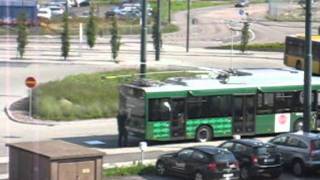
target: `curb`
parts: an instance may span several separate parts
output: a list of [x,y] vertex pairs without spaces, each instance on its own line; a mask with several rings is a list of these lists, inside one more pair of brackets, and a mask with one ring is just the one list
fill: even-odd
[[[46,121],[32,118],[32,121],[24,121],[17,118],[12,114],[11,110],[10,110],[12,105],[17,101],[14,101],[9,104],[5,106],[4,110],[7,115],[9,119],[15,122],[25,124],[33,125],[48,126],[68,125],[83,123],[92,123],[95,121],[107,121],[113,119],[113,118],[100,119],[86,120],[68,121],[56,121],[48,120]],[[22,99],[26,98],[28,97],[22,97],[22,98],[18,100],[18,101]]]

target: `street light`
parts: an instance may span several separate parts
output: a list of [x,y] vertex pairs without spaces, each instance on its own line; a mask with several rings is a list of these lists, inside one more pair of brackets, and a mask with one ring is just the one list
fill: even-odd
[[146,68],[146,39],[147,29],[146,22],[147,16],[146,18],[147,12],[147,0],[141,0],[141,17],[142,15],[141,24],[141,31],[140,56],[140,77],[141,79],[145,78]]
[[311,6],[311,0],[305,0],[305,7],[306,11],[305,20],[305,49],[306,49],[305,53],[304,74],[304,117],[303,128],[304,132],[309,132],[310,130],[311,107],[312,102],[311,101],[311,79],[312,73],[311,75],[312,63],[311,65],[312,57],[312,43],[311,38],[312,28],[312,24],[311,17],[312,19]]
[[190,12],[191,0],[188,0],[187,5],[187,29],[186,44],[186,52],[189,52],[189,48],[190,34]]

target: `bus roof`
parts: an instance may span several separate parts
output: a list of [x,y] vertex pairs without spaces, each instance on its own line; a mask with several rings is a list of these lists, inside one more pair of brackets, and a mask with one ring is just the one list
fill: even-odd
[[[295,35],[291,35],[288,37],[292,37],[301,39],[305,39],[305,35],[303,34],[299,34]],[[320,42],[320,35],[312,35],[311,37],[312,41]]]
[[[291,69],[239,69],[239,71],[247,75],[234,76],[230,76],[226,83],[225,83],[218,79],[214,78],[180,78],[172,79],[161,84],[156,84],[146,87],[134,86],[145,90],[147,98],[174,97],[185,97],[189,95],[194,96],[224,95],[231,94],[253,94],[258,91],[265,92],[273,92],[296,91],[303,90],[304,76],[303,72]],[[320,77],[313,76],[312,79],[313,89],[320,89]]]

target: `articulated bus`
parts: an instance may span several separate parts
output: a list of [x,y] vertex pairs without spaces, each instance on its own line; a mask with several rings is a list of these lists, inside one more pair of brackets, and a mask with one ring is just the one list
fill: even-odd
[[[129,134],[150,141],[163,141],[193,139],[204,142],[216,137],[228,137],[234,135],[257,135],[278,133],[294,131],[301,129],[303,125],[303,73],[295,70],[275,69],[242,69],[234,72],[226,78],[218,78],[201,77],[185,78],[171,78],[163,82],[136,83],[125,84],[120,87],[120,102],[119,106],[120,110],[128,113],[128,119],[126,124]],[[320,130],[320,123],[317,117],[317,110],[320,103],[320,77],[312,77],[312,119],[310,119],[310,127],[314,130]]]
[[[297,69],[303,69],[304,65],[305,51],[305,40],[304,36],[297,35],[293,36],[286,36],[285,47],[284,64],[288,66],[293,67]],[[313,36],[312,37],[312,52],[313,59],[312,64],[313,70],[313,74],[320,74],[320,35],[315,35]]]

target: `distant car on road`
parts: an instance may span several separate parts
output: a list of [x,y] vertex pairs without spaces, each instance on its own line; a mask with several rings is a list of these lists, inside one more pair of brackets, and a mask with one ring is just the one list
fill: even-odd
[[240,177],[244,180],[249,179],[253,179],[251,178],[264,174],[269,174],[272,178],[276,178],[280,176],[282,172],[282,158],[279,151],[277,151],[276,146],[253,139],[240,139],[238,140],[232,140],[224,142],[218,147],[224,148],[232,152],[236,158],[239,162],[240,168]]
[[50,19],[51,19],[52,15],[51,13],[51,9],[49,8],[40,8],[38,11],[37,17],[41,18]]
[[173,175],[180,176],[197,180],[223,179],[227,179],[232,180],[239,179],[239,170],[238,163],[232,153],[227,150],[220,148],[212,146],[196,146],[194,147],[185,148],[175,153],[166,154],[159,157],[156,163],[156,169],[158,174],[161,175],[171,174]]
[[291,168],[294,175],[299,176],[303,176],[307,171],[311,170],[315,170],[320,168],[320,134],[310,133],[297,132],[295,133],[288,133],[279,135],[269,141],[271,143],[277,146],[284,159],[284,164]]
[[235,7],[245,7],[249,6],[250,2],[249,0],[237,0],[235,4]]

